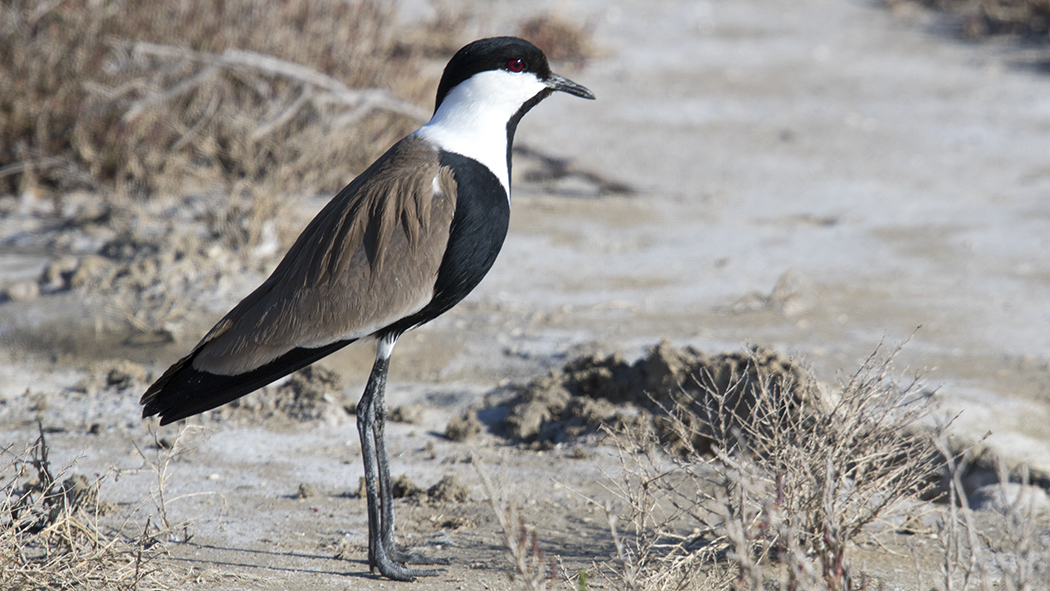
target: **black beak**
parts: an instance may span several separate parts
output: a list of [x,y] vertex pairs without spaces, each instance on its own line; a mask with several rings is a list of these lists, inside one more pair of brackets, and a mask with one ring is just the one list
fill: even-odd
[[554,91],[562,91],[585,99],[594,100],[596,97],[589,89],[557,74],[552,73],[545,84]]

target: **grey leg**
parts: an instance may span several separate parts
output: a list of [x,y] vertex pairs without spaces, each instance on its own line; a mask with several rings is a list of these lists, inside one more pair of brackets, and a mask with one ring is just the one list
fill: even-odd
[[368,559],[370,570],[374,571],[377,566],[377,555],[376,548],[379,542],[378,537],[372,534],[379,532],[379,495],[377,489],[377,470],[376,453],[373,435],[374,418],[373,403],[377,386],[377,379],[382,380],[382,371],[377,360],[358,405],[357,414],[357,420],[362,453],[368,517]]
[[385,384],[391,350],[396,339],[383,339],[380,343],[369,380],[358,406],[357,418],[363,458],[368,509],[369,570],[378,570],[384,576],[395,580],[412,581],[417,576],[427,576],[437,574],[441,571],[408,569],[399,563],[413,557],[396,551],[393,538],[393,502],[389,474],[389,464],[385,446],[384,427],[386,413]]
[[[385,421],[387,413],[387,406],[382,390],[374,402],[376,414],[376,421],[374,430],[379,480],[380,495],[382,508],[380,520],[381,528],[381,541],[388,555],[398,562],[420,564],[450,564],[450,560],[432,559],[418,553],[409,553],[398,550],[394,538],[394,525],[393,498],[388,456],[385,445]],[[416,570],[417,576],[429,576],[438,574],[440,570]]]

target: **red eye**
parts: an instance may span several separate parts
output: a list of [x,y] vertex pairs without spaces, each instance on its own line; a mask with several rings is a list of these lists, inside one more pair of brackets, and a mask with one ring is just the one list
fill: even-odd
[[524,61],[519,58],[509,60],[506,65],[507,69],[512,72],[520,72],[524,70],[526,66]]

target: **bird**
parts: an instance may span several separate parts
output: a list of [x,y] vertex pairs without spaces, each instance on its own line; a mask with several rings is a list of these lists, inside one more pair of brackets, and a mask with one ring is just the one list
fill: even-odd
[[591,100],[596,96],[585,87],[553,72],[544,53],[532,43],[516,37],[492,37],[471,42],[455,53],[444,69],[437,88],[434,114],[427,123],[399,141],[334,196],[301,233],[269,277],[222,318],[187,355],[170,366],[141,396],[143,418],[158,416],[162,426],[221,406],[302,368],[358,340],[375,340],[376,357],[356,412],[363,459],[368,516],[368,559],[370,572],[401,582],[438,574],[441,570],[410,568],[409,564],[440,563],[396,548],[392,496],[384,428],[387,411],[384,392],[391,353],[400,335],[438,317],[464,299],[490,270],[507,235],[510,215],[511,148],[519,121],[531,109],[556,91]]

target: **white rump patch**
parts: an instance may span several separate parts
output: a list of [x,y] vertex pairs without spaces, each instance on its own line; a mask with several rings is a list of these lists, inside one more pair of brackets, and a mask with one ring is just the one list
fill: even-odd
[[510,182],[507,161],[507,123],[524,103],[548,87],[532,73],[513,73],[502,70],[491,70],[478,73],[458,85],[448,93],[432,119],[414,133],[445,150],[457,153],[480,162],[492,171],[510,197]]

